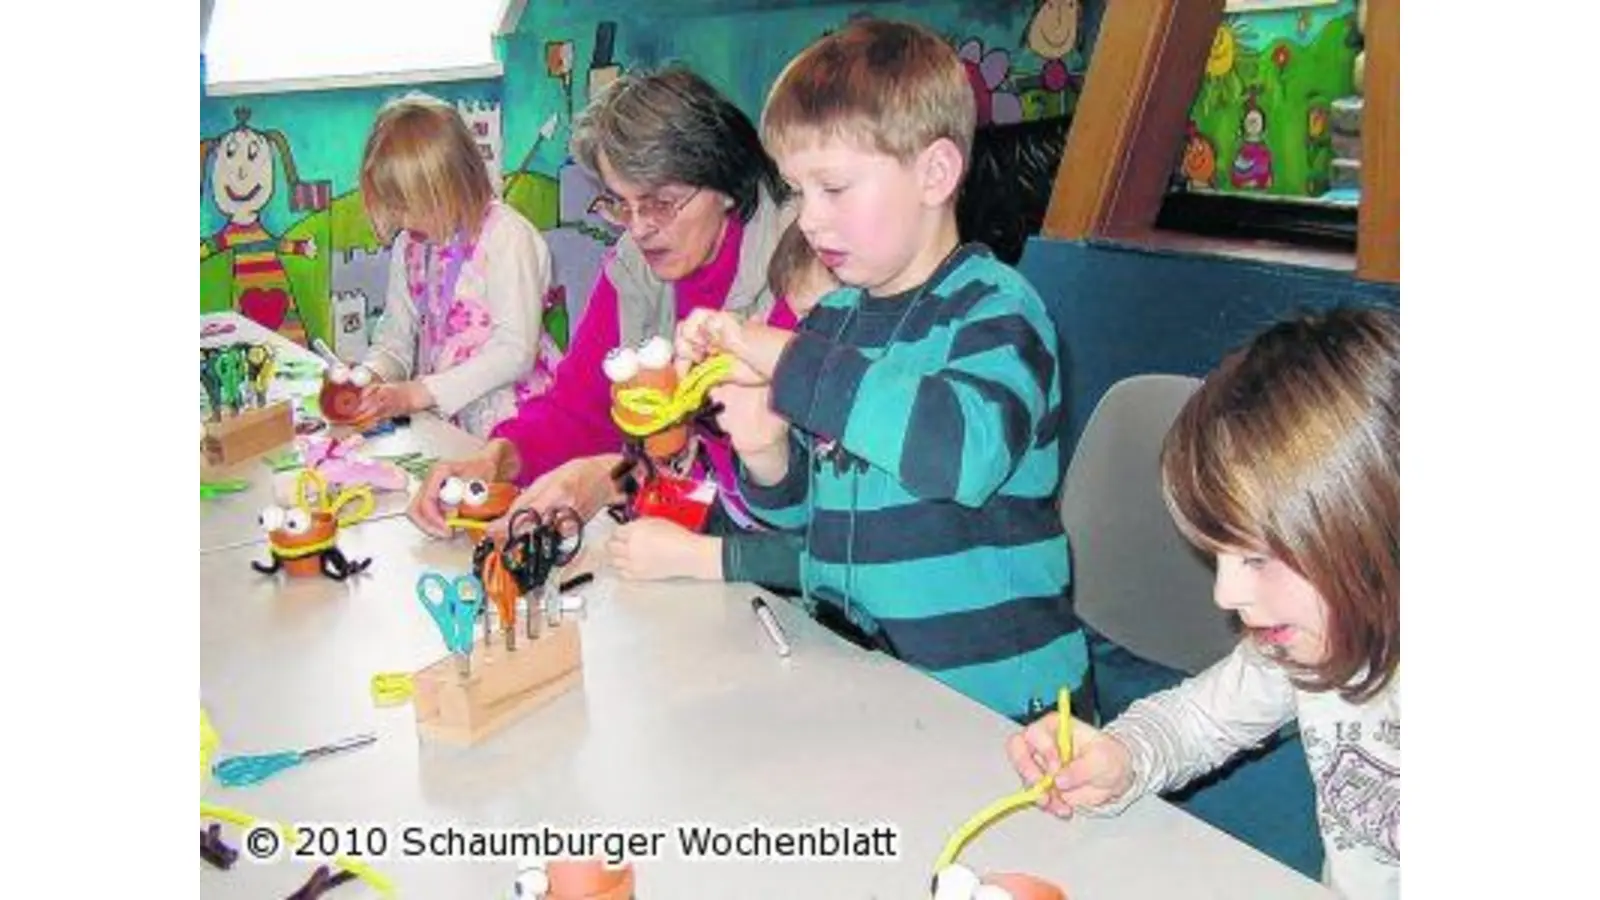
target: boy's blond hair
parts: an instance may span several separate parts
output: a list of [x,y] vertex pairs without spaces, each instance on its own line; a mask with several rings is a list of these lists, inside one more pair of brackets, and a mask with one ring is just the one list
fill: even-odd
[[433,240],[448,240],[459,233],[475,239],[487,207],[495,195],[481,151],[455,108],[446,102],[424,94],[413,93],[388,102],[380,109],[366,144],[359,178],[367,213],[379,238],[387,243],[400,228],[407,214],[424,224]]
[[780,73],[769,94],[761,120],[762,140],[774,157],[794,147],[828,137],[838,137],[907,162],[942,137],[950,140],[960,150],[965,170],[976,125],[976,104],[965,69],[954,49],[930,29],[910,23],[862,18],[816,41],[794,58]]

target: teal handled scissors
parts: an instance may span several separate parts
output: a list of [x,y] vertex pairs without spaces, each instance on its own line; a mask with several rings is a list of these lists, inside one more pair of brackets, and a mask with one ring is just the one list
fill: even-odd
[[212,773],[224,787],[235,787],[256,784],[297,765],[330,755],[370,745],[376,741],[376,734],[367,733],[303,751],[287,751],[268,754],[234,757],[219,761],[212,766]]
[[484,604],[485,592],[481,582],[475,575],[468,574],[456,577],[453,581],[436,572],[426,572],[419,577],[416,589],[419,600],[438,625],[447,648],[456,655],[462,676],[470,676],[470,657],[473,641],[473,626]]

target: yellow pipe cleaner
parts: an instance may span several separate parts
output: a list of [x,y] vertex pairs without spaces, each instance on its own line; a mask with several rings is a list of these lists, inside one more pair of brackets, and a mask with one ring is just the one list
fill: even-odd
[[[691,415],[701,407],[710,390],[728,378],[735,361],[729,354],[720,354],[709,358],[689,371],[671,396],[660,390],[647,387],[634,387],[618,391],[612,416],[619,428],[633,437],[646,437],[663,431]],[[627,421],[618,414],[621,410],[642,418],[643,422]]]
[[[292,844],[299,841],[298,830],[292,826],[268,821],[236,809],[202,801],[200,805],[200,817],[229,823],[246,829],[258,823],[267,824],[280,832],[286,841]],[[367,864],[344,856],[335,856],[332,861],[334,865],[349,872],[372,887],[385,897],[395,897],[397,893],[393,881]]]
[[[1012,812],[1035,804],[1048,793],[1061,769],[1055,768],[1030,787],[989,804],[960,827],[953,835],[936,861],[934,870],[936,874],[952,864],[965,846],[987,827]],[[1057,741],[1063,768],[1071,760],[1072,750],[1070,692],[1063,687],[1058,694],[1058,709],[1059,718]]]

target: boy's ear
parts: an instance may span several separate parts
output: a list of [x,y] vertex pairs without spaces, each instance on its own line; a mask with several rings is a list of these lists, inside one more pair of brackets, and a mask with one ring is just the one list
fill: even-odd
[[938,138],[921,152],[918,159],[918,172],[924,203],[930,206],[940,206],[950,201],[959,185],[964,166],[963,154],[949,138]]

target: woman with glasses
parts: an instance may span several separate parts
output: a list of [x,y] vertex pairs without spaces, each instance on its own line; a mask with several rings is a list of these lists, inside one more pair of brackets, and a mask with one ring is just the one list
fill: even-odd
[[695,308],[731,309],[792,329],[796,316],[768,285],[768,260],[794,213],[781,204],[788,192],[749,118],[701,77],[681,67],[650,74],[628,73],[597,97],[575,122],[570,146],[575,159],[602,182],[603,192],[593,209],[624,231],[614,248],[606,255],[568,354],[558,366],[553,386],[522,404],[516,416],[497,425],[486,447],[473,457],[436,464],[411,502],[409,515],[422,530],[440,537],[450,534],[437,493],[447,477],[511,480],[529,486],[515,504],[544,510],[566,504],[588,518],[621,496],[610,474],[620,461],[625,437],[610,418],[610,385],[602,368],[607,352],[619,346],[637,347],[654,336],[672,341],[677,321]]

